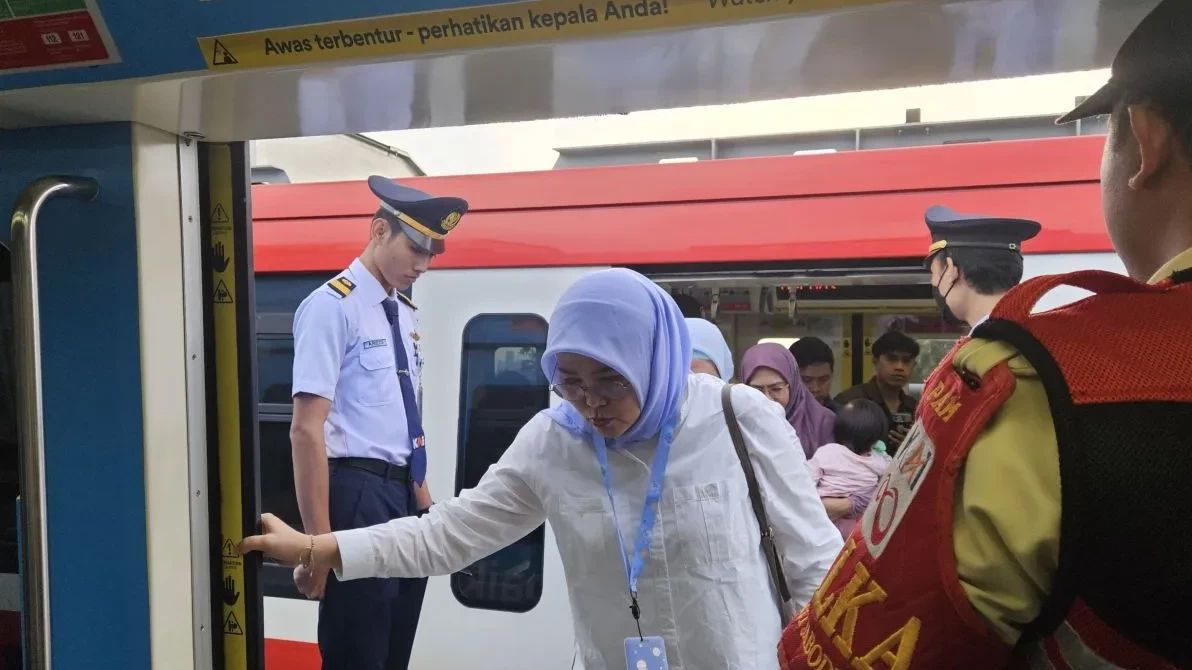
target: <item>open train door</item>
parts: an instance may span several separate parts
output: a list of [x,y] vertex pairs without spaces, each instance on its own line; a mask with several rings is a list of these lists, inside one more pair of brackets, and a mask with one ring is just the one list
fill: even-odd
[[240,556],[239,543],[257,527],[260,511],[259,436],[257,417],[257,378],[254,341],[256,337],[248,156],[246,143],[201,143],[198,148],[199,209],[201,222],[203,330],[206,345],[207,473],[210,562],[209,574],[212,668],[224,670],[253,670],[264,667],[264,621],[259,555]]

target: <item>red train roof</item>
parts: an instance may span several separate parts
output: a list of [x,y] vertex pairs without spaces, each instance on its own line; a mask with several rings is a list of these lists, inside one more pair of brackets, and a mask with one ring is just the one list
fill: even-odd
[[[835,154],[737,159],[680,164],[623,166],[505,174],[410,178],[402,182],[433,193],[458,195],[469,199],[472,208],[449,238],[448,252],[436,260],[435,268],[648,265],[916,257],[929,246],[922,213],[933,204],[945,204],[957,210],[1041,220],[1044,232],[1027,244],[1027,253],[1095,252],[1112,250],[1102,222],[1099,186],[1101,136],[876,150]],[[256,269],[260,272],[339,271],[358,254],[366,239],[366,223],[377,203],[363,181],[252,187]]]

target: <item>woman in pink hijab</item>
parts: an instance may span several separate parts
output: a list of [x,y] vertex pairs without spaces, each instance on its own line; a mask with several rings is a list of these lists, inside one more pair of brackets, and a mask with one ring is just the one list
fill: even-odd
[[763,343],[750,348],[743,357],[741,378],[750,386],[758,390],[783,407],[788,421],[796,431],[805,455],[809,460],[819,447],[833,441],[835,415],[815,399],[798,374],[798,363],[788,349],[776,343]]

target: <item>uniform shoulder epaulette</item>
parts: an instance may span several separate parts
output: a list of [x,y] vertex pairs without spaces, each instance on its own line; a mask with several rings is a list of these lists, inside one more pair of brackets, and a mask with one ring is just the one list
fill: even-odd
[[352,281],[346,277],[340,276],[330,281],[325,285],[329,288],[337,295],[342,298],[347,296],[357,287]]
[[407,296],[400,291],[396,291],[397,298],[408,306],[413,310],[417,310],[418,306]]

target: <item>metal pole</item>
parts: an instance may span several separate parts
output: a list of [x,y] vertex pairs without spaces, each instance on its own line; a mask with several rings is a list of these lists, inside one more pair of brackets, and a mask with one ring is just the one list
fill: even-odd
[[62,197],[92,201],[99,192],[98,182],[89,178],[58,176],[46,176],[31,182],[18,197],[11,219],[14,299],[16,396],[21,465],[22,531],[22,569],[24,614],[25,666],[28,670],[49,670],[51,663],[49,643],[50,638],[49,585],[45,506],[44,437],[42,390],[37,245],[38,216],[43,205],[53,198]]

